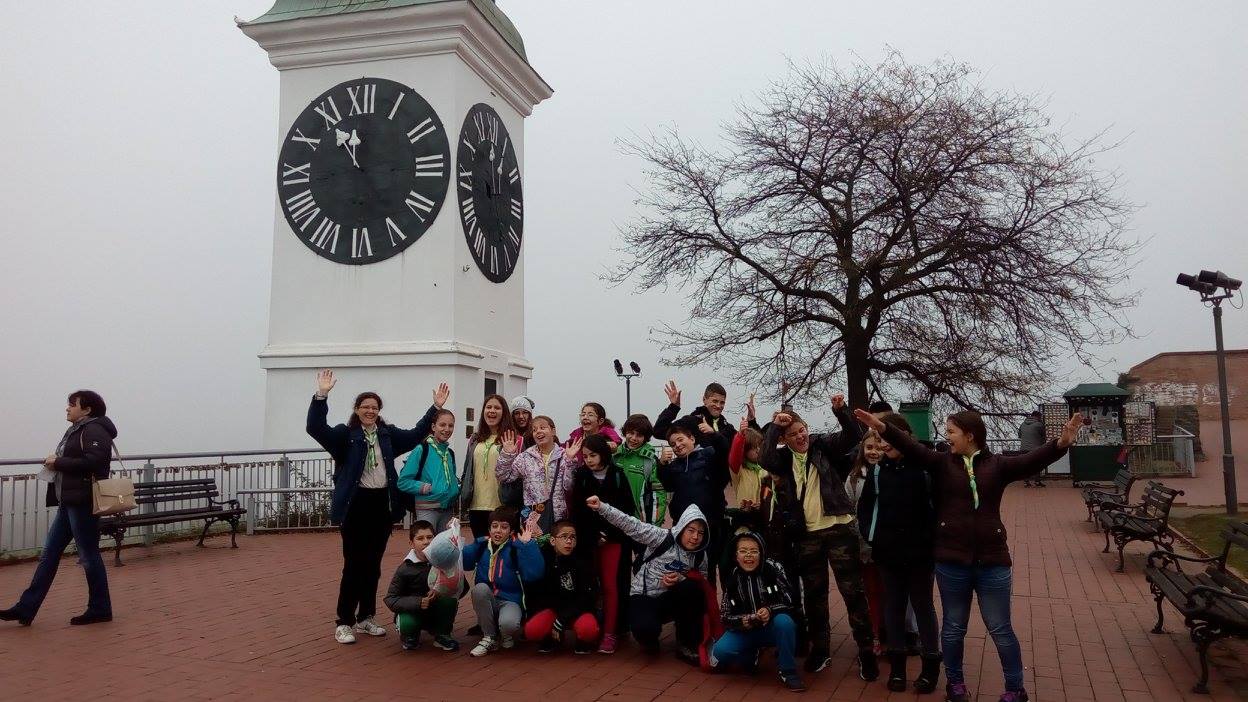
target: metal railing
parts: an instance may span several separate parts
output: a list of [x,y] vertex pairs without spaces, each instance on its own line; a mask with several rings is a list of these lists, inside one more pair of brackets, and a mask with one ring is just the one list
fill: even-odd
[[[221,500],[237,499],[251,491],[297,488],[323,489],[331,485],[333,462],[322,449],[288,449],[197,453],[174,453],[122,456],[120,462],[123,467],[112,471],[112,477],[127,477],[137,482],[158,482],[197,478],[213,478]],[[42,546],[54,509],[45,505],[49,483],[38,480],[36,472],[9,475],[0,475],[0,557],[30,554]],[[161,535],[192,530],[196,526],[183,523],[143,527],[127,535],[127,543],[151,543]],[[43,459],[0,459],[0,466],[42,466]],[[188,508],[194,505],[193,500],[161,504],[161,511]],[[291,459],[291,455],[321,454],[316,457]],[[143,511],[155,510],[151,504],[140,507]],[[212,463],[197,462],[203,459],[217,459]]]
[[1128,466],[1133,473],[1144,476],[1196,476],[1195,445],[1195,435],[1176,425],[1174,434],[1156,436],[1153,445],[1137,446],[1131,447],[1128,457]]
[[303,530],[328,528],[330,524],[329,516],[332,487],[306,487],[302,488],[275,488],[242,490],[238,491],[239,498],[247,512],[245,516],[246,533],[253,534],[257,531],[272,530]]

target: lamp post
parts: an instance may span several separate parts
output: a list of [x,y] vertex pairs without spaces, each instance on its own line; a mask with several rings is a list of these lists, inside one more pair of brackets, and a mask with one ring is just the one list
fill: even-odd
[[632,378],[640,376],[641,372],[640,366],[635,362],[630,362],[629,367],[632,373],[626,373],[620,359],[614,359],[614,368],[618,377],[624,379],[626,386],[626,416],[631,416],[631,382]]
[[1233,297],[1235,291],[1241,287],[1241,281],[1227,276],[1220,271],[1203,270],[1196,276],[1180,274],[1175,282],[1200,294],[1202,302],[1211,305],[1213,312],[1220,397],[1221,423],[1223,438],[1223,464],[1226,511],[1229,516],[1237,514],[1237,491],[1234,458],[1231,443],[1229,404],[1222,325],[1222,302]]

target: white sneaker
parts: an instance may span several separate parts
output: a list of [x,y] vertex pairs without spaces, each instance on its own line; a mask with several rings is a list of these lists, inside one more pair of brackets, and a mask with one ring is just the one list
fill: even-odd
[[373,618],[370,617],[358,622],[354,626],[354,632],[374,636],[384,636],[386,633],[386,629],[376,624]]
[[352,627],[347,625],[338,625],[335,630],[335,638],[338,643],[343,644],[352,644],[356,642],[356,639],[352,631]]
[[482,657],[498,649],[498,645],[494,638],[489,636],[484,636],[475,647],[471,650],[470,654],[474,657]]
[[515,639],[511,636],[503,635],[501,638],[501,649],[512,649],[515,645]]

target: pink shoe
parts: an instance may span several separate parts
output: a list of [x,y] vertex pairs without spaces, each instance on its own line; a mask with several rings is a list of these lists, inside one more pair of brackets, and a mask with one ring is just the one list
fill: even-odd
[[616,651],[618,644],[617,636],[614,634],[607,634],[602,637],[601,643],[598,649],[598,653],[605,654],[612,654]]

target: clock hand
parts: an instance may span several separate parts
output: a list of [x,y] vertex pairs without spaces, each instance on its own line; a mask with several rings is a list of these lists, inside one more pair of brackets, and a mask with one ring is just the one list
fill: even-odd
[[336,145],[344,148],[351,158],[353,163],[358,170],[360,168],[356,156],[356,148],[361,142],[355,130],[349,134],[339,129],[335,129]]

